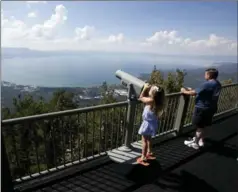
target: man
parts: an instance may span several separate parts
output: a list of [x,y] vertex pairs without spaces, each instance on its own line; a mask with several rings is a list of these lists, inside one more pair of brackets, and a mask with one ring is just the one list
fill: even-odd
[[217,110],[217,104],[221,89],[221,85],[219,81],[217,80],[218,74],[218,70],[217,70],[213,68],[210,68],[205,71],[205,80],[206,80],[200,87],[200,88],[194,90],[190,88],[181,88],[182,93],[187,95],[196,96],[195,101],[195,108],[193,113],[192,122],[193,126],[195,126],[196,130],[196,136],[189,140],[185,140],[184,144],[195,149],[200,149],[198,148],[204,146],[204,139],[203,141],[204,135],[204,128],[211,125],[212,123],[212,119]]

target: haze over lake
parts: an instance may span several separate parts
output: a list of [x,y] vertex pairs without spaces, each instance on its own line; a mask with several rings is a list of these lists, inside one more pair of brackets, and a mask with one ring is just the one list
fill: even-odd
[[[132,54],[98,53],[84,54],[78,54],[69,55],[65,54],[61,55],[60,54],[51,56],[50,55],[38,57],[34,56],[31,57],[27,56],[12,56],[11,58],[3,56],[1,69],[2,71],[2,80],[25,85],[30,85],[54,87],[71,86],[82,86],[86,87],[96,85],[100,85],[104,80],[110,83],[119,83],[119,81],[114,74],[116,70],[120,69],[137,76],[142,73],[149,73],[156,64],[157,68],[174,70],[177,68],[185,69],[202,67],[213,64],[214,62],[225,61],[220,58],[204,57],[165,56]],[[236,58],[225,58],[227,62],[234,62]]]

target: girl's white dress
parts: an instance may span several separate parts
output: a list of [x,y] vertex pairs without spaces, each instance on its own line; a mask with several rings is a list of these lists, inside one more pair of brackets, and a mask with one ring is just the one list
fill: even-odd
[[146,105],[144,108],[142,116],[143,120],[143,121],[138,132],[140,135],[151,136],[155,136],[157,133],[158,128],[159,124],[159,122],[158,118],[155,114],[150,108],[150,106]]

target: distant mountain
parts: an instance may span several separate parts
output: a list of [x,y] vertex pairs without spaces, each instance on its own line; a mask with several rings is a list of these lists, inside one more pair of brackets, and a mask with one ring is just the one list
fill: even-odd
[[[234,82],[238,82],[238,63],[225,62],[221,62],[219,63],[215,63],[208,67],[214,67],[218,69],[219,71],[219,80],[221,81],[229,79],[233,79]],[[198,86],[200,83],[204,81],[204,73],[206,68],[202,67],[201,68],[191,69],[185,69],[187,73],[187,74],[185,77],[185,86],[194,87]],[[143,73],[138,77],[141,78],[143,80],[148,80],[150,76],[151,75],[147,73]],[[161,70],[166,78],[168,73],[169,72],[174,71],[176,70]]]
[[[47,51],[43,51],[33,50],[26,48],[2,48],[1,50],[2,58],[7,59],[18,57],[23,57],[21,58],[28,57],[26,58],[42,57],[53,56],[51,55],[55,52]],[[58,52],[57,54],[59,54]]]
[[78,50],[80,51],[74,50],[56,50],[48,51],[36,50],[25,48],[21,48],[3,47],[1,48],[2,58],[24,57],[23,58],[45,57],[62,56],[76,56],[80,55],[85,56],[105,56],[118,57],[123,60],[123,57],[131,59],[135,57],[135,56],[143,59],[143,58],[147,57],[156,59],[158,57],[162,58],[166,58],[170,57],[172,61],[172,59],[177,59],[200,60],[212,60],[215,62],[224,61],[228,61],[237,62],[237,56],[227,56],[221,55],[223,56],[195,55],[179,55],[161,54],[159,55],[155,53],[145,53],[141,52],[141,53],[137,52],[133,53],[134,52],[117,52],[95,51],[86,51]]
[[220,72],[227,73],[231,73],[238,72],[238,63],[226,62],[221,62],[217,63],[214,63],[214,66],[217,67]]

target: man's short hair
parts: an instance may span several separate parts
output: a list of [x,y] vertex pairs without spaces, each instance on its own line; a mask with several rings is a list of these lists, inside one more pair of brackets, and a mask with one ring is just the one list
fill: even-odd
[[206,70],[206,71],[211,79],[217,79],[217,78],[219,74],[218,70],[214,68],[209,68],[207,69]]

